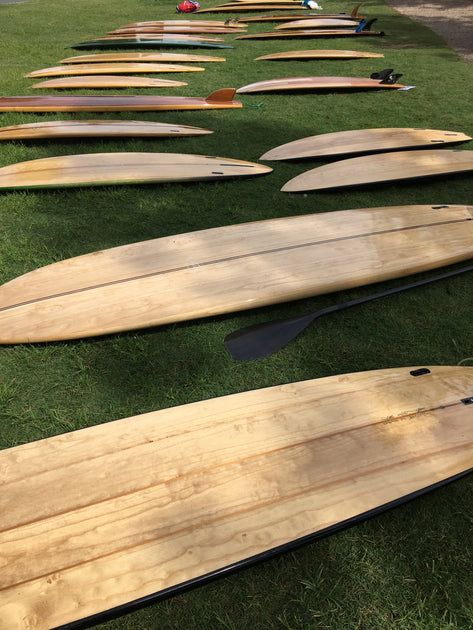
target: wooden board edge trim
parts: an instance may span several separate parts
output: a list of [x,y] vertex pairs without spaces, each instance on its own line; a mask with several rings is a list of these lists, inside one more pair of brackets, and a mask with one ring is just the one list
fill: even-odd
[[472,467],[455,475],[420,489],[377,507],[313,533],[299,538],[203,575],[110,609],[51,629],[52,630],[84,630],[100,623],[106,622],[141,609],[147,606],[184,593],[245,569],[250,568],[261,563],[318,541],[345,530],[398,507],[468,476],[473,473]]

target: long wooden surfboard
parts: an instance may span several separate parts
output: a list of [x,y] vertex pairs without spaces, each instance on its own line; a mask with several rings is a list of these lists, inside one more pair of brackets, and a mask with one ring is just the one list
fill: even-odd
[[142,52],[124,52],[120,53],[102,53],[79,55],[60,60],[60,64],[107,63],[129,63],[133,62],[148,63],[157,63],[164,64],[170,62],[200,63],[215,62],[226,62],[225,58],[205,55],[196,55],[185,53]]
[[102,39],[77,43],[68,47],[72,49],[83,50],[108,49],[125,49],[132,48],[141,49],[145,48],[176,47],[216,48],[221,49],[229,49],[234,47],[224,43],[208,41],[199,41],[195,39],[184,39],[176,37],[173,39],[166,39],[160,38],[150,39],[140,38],[118,39]]
[[254,308],[382,281],[459,262],[473,257],[473,206],[440,206],[405,206],[338,211],[248,223],[165,237],[118,247],[58,262],[25,274],[0,286],[0,343],[9,344],[74,339],[144,328]]
[[233,100],[236,90],[232,88],[224,88],[211,93],[205,98],[199,97],[165,96],[73,96],[22,96],[0,97],[0,111],[15,111],[39,113],[48,112],[105,112],[128,111],[167,111],[190,110],[231,109],[244,107],[241,102]]
[[332,50],[324,49],[320,50],[312,49],[310,50],[301,50],[280,52],[266,55],[257,58],[254,60],[288,60],[292,61],[297,60],[337,59],[352,59],[375,58],[383,58],[385,54],[379,53],[367,52],[363,51],[341,50]]
[[268,5],[254,4],[256,5],[242,4],[239,3],[235,5],[215,7],[213,8],[200,9],[194,13],[231,13],[254,12],[259,12],[268,10],[289,11],[295,11],[295,6],[293,3],[289,4],[274,4]]
[[71,120],[67,121],[51,121],[36,123],[30,123],[5,127],[0,127],[0,141],[53,139],[58,138],[119,137],[180,137],[205,135],[214,133],[210,130],[191,126],[146,121],[96,120],[80,121]]
[[163,26],[161,27],[132,27],[117,29],[108,33],[108,35],[142,36],[148,34],[158,35],[168,33],[177,34],[237,34],[246,30],[242,28],[211,27],[169,26]]
[[303,12],[291,15],[285,14],[264,15],[256,16],[250,16],[244,18],[245,25],[252,23],[277,22],[287,22],[292,20],[315,19],[313,18],[322,19],[341,19],[350,20],[363,18],[363,16],[357,13],[351,14],[347,13],[345,14],[326,14],[326,15]]
[[379,152],[404,148],[436,147],[442,144],[458,143],[468,141],[473,138],[460,132],[428,129],[402,128],[381,128],[377,129],[362,129],[323,134],[308,137],[279,146],[265,153],[260,159],[267,160],[285,160],[336,156],[354,153],[362,153]]
[[301,29],[313,29],[322,28],[328,29],[337,27],[342,28],[352,28],[358,26],[360,20],[354,20],[334,18],[325,18],[323,19],[317,18],[305,19],[288,22],[275,27],[276,31],[282,30]]
[[365,30],[359,32],[355,30],[345,29],[324,29],[316,29],[298,30],[296,29],[284,31],[274,31],[239,35],[236,39],[241,40],[246,39],[250,40],[257,39],[288,39],[311,38],[319,38],[356,37],[383,36],[386,34],[382,31],[377,31]]
[[396,506],[473,472],[473,367],[423,366],[387,369],[326,377],[241,393],[126,418],[0,451],[0,628],[47,630],[82,620],[88,625],[102,621],[101,612],[126,613],[128,604],[145,604],[296,548]]
[[401,84],[397,83],[392,84],[388,83],[384,83],[376,79],[357,77],[329,77],[318,76],[314,77],[288,77],[257,82],[237,89],[237,94],[272,92],[278,92],[302,90],[355,90],[388,89],[394,90],[406,87]]
[[160,33],[156,35],[143,33],[139,35],[105,35],[93,41],[116,41],[125,40],[140,41],[153,40],[172,41],[176,40],[206,42],[222,42],[225,40],[221,37],[214,37],[186,34],[170,34]]
[[174,64],[142,63],[120,63],[110,62],[108,63],[97,63],[69,64],[36,70],[24,75],[27,78],[45,77],[56,76],[102,74],[135,74],[146,73],[150,74],[163,73],[198,72],[204,71],[205,68],[197,66],[190,66]]
[[114,89],[137,88],[175,88],[188,85],[186,82],[166,80],[140,76],[113,75],[109,76],[105,75],[84,75],[82,76],[72,76],[50,79],[33,84],[31,89]]
[[154,26],[193,26],[195,25],[213,27],[238,28],[246,26],[245,24],[232,20],[218,20],[214,21],[193,19],[194,20],[172,20],[150,21],[133,22],[122,26],[121,28],[131,28],[145,26],[143,27]]
[[121,152],[119,153],[101,153],[52,157],[22,162],[0,168],[0,190],[29,189],[134,184],[218,180],[222,179],[260,175],[270,173],[272,169],[258,164],[227,158],[187,154],[165,153]]
[[470,172],[473,171],[473,151],[437,150],[401,151],[347,159],[339,161],[310,170],[294,178],[285,184],[281,190],[285,192],[298,192],[400,181]]

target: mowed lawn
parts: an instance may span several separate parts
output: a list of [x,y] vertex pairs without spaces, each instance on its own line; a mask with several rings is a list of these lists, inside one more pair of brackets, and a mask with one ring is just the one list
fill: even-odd
[[[342,373],[406,365],[456,364],[473,356],[472,274],[322,320],[278,355],[255,363],[237,364],[227,356],[221,340],[235,328],[272,318],[280,318],[371,292],[370,287],[274,307],[151,330],[70,343],[0,348],[0,447],[8,447],[130,415],[255,388]],[[473,482],[469,478],[317,543],[100,626],[112,630],[187,629],[355,629],[438,630],[473,627]],[[417,89],[407,92],[381,92],[350,94],[258,95],[243,97],[244,110],[96,115],[101,117],[163,121],[209,127],[214,135],[188,139],[71,141],[1,144],[0,165],[49,156],[112,151],[158,151],[208,154],[256,161],[267,149],[307,135],[367,127],[414,127],[458,130],[473,135],[473,71],[426,28],[400,16],[377,0],[365,2],[363,8],[388,35],[384,38],[236,42],[233,50],[200,51],[228,58],[225,64],[205,64],[206,72],[163,76],[190,82],[174,94],[203,96],[220,87],[240,86],[266,78],[303,75],[365,76],[389,66]],[[288,179],[318,163],[313,163],[274,163],[274,172],[266,177],[221,183],[13,192],[0,194],[0,282],[4,282],[40,266],[72,256],[146,239],[246,221],[351,208],[404,204],[473,203],[473,175],[336,192],[292,196],[278,191]],[[176,0],[34,0],[25,4],[0,7],[0,95],[29,95],[32,81],[22,75],[31,70],[54,65],[74,52],[65,47],[131,21],[174,18]],[[385,60],[294,62],[254,62],[254,57],[271,52],[315,47],[383,51]],[[46,115],[0,113],[0,125],[64,118],[94,119],[94,114]],[[351,4],[324,1],[324,11],[351,10]],[[171,94],[169,90],[142,90],[142,94]],[[251,31],[270,30],[274,25],[256,24]]]

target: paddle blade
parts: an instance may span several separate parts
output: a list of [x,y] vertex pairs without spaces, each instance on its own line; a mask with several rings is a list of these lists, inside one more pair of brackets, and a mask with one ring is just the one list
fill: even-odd
[[317,314],[311,314],[287,320],[257,324],[235,331],[226,336],[224,340],[224,344],[228,352],[234,359],[242,361],[250,361],[266,357],[276,352],[286,345],[300,334],[304,330],[308,327],[317,316]]

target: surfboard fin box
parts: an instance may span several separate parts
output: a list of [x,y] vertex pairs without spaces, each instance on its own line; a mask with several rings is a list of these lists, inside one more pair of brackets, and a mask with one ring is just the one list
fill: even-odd
[[206,97],[205,101],[220,102],[232,102],[236,93],[236,88],[223,88],[213,92]]

